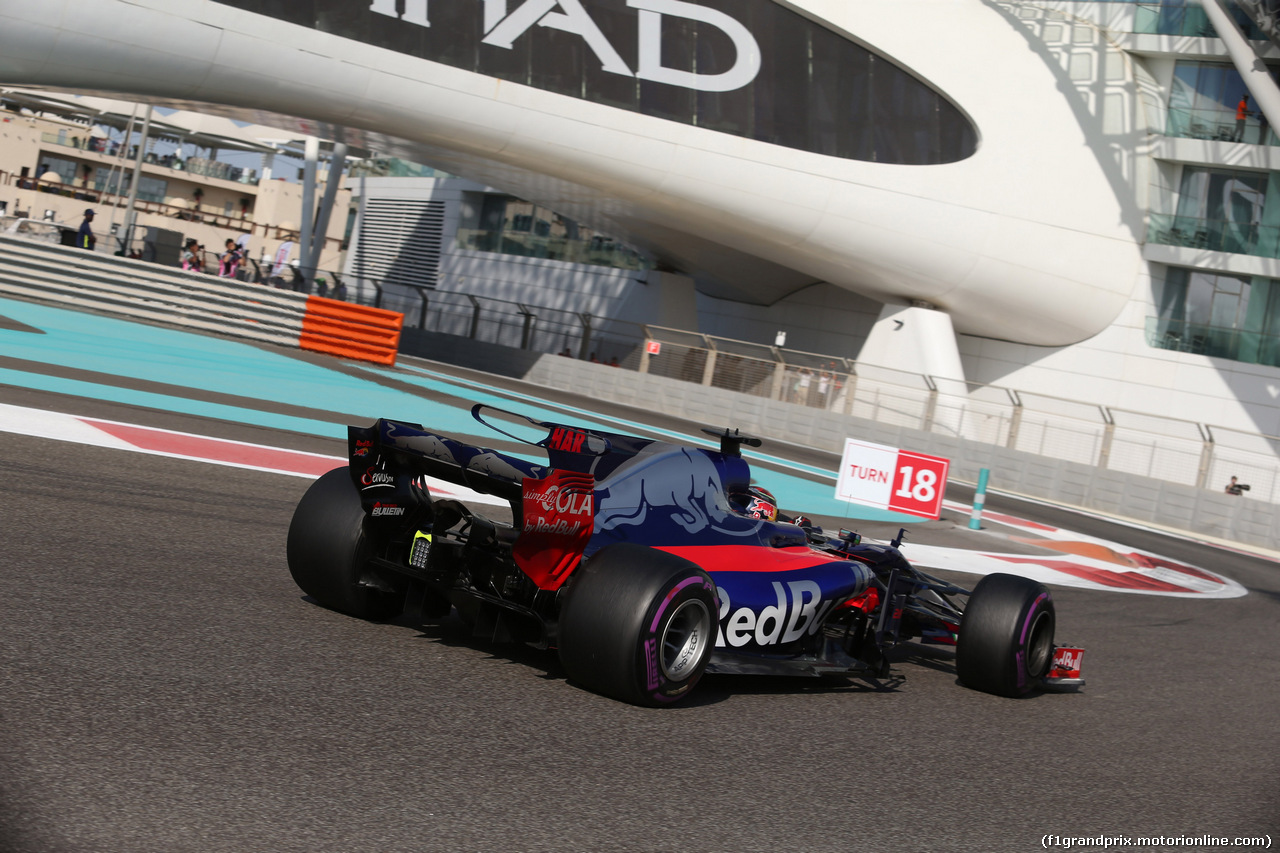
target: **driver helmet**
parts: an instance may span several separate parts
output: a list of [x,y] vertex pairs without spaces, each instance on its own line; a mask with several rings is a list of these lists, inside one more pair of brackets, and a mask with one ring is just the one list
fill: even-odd
[[734,508],[741,514],[750,518],[772,521],[777,519],[778,512],[776,499],[768,490],[758,486],[751,485],[742,493],[735,494],[732,501]]

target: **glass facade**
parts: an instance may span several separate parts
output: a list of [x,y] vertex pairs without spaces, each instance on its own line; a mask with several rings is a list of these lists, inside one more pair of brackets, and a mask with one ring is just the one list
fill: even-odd
[[[1166,135],[1273,145],[1278,144],[1277,136],[1269,127],[1256,102],[1250,97],[1247,103],[1246,115],[1243,121],[1237,119],[1240,98],[1248,94],[1242,78],[1231,64],[1222,62],[1180,61],[1176,64],[1169,102]],[[1272,77],[1280,78],[1276,68],[1271,68]]]
[[[129,192],[132,180],[132,171],[104,167],[98,167],[95,172],[94,189],[103,192],[125,195]],[[166,201],[168,181],[161,179],[143,176],[139,179],[137,198],[143,201],[164,203]]]
[[[1137,2],[1134,29],[1135,33],[1217,38],[1217,33],[1197,0],[1166,0],[1166,2]],[[1246,37],[1253,40],[1268,41],[1267,37],[1243,9],[1232,3],[1227,5],[1227,10],[1241,28]]]
[[1187,166],[1183,168],[1176,212],[1172,214],[1152,214],[1148,238],[1151,242],[1280,259],[1280,173],[1233,170]]
[[369,158],[357,162],[351,165],[348,171],[349,177],[401,177],[424,178],[434,177],[445,178],[450,177],[447,173],[432,167],[397,158]]
[[1147,339],[1150,346],[1272,366],[1280,366],[1280,281],[1260,276],[1244,276],[1175,267],[1170,267],[1156,293],[1158,314],[1147,322]]
[[505,195],[465,193],[457,237],[457,247],[464,249],[636,270],[652,266],[645,256],[614,239],[538,205]]
[[46,155],[41,156],[36,177],[43,180],[44,175],[51,172],[58,175],[63,185],[72,186],[79,177],[79,164],[75,161]]
[[515,5],[496,0],[218,0],[225,4],[384,48],[506,80],[647,115],[805,151],[849,159],[908,165],[947,164],[973,155],[978,134],[966,117],[944,96],[891,61],[770,0],[702,0],[696,4],[671,0],[577,0],[573,3],[529,2]]

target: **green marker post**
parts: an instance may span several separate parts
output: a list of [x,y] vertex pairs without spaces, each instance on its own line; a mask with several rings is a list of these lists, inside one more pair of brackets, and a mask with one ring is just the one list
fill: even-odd
[[980,472],[978,483],[975,493],[972,512],[968,527],[975,530],[981,529],[981,518],[989,476],[989,469],[983,468]]

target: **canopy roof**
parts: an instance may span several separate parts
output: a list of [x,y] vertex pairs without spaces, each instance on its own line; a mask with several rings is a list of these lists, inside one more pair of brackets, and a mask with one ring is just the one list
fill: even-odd
[[[243,125],[226,118],[178,109],[165,115],[152,114],[148,136],[179,144],[192,144],[200,148],[245,151],[265,154],[282,150],[301,149],[302,140],[281,139],[281,130],[260,125]],[[133,121],[140,130],[143,114],[141,107],[130,102],[83,95],[54,94],[28,89],[0,88],[0,104],[10,105],[36,113],[54,116],[87,126],[87,133],[94,127],[108,127],[124,131]]]

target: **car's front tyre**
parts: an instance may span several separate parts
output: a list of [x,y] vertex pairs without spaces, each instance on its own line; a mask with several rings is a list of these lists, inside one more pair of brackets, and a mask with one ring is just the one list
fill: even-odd
[[956,667],[959,680],[968,687],[1001,696],[1014,697],[1025,694],[1038,686],[1051,667],[1056,616],[1052,597],[1044,585],[1024,577],[1002,573],[986,575],[975,586],[964,611],[958,632]]

